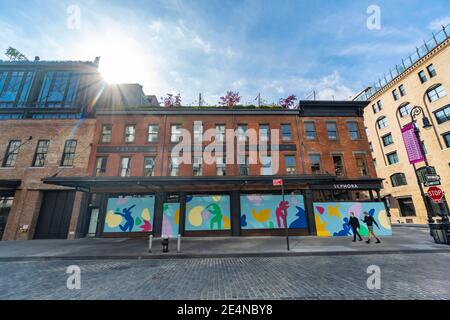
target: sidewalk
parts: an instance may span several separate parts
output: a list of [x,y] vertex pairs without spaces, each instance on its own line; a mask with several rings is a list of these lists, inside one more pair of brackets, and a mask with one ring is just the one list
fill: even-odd
[[326,238],[316,237],[290,237],[291,251],[287,252],[285,237],[252,237],[200,238],[182,238],[181,253],[176,252],[176,240],[170,240],[170,253],[162,253],[161,239],[154,239],[152,253],[147,253],[148,241],[142,240],[120,239],[91,239],[69,240],[41,240],[0,242],[0,261],[35,260],[91,260],[114,259],[191,258],[261,256],[288,256],[355,255],[378,254],[423,253],[450,252],[450,246],[435,244],[427,228],[414,226],[408,227],[394,227],[394,236],[381,238],[381,244],[360,242],[353,243],[351,238],[343,237]]

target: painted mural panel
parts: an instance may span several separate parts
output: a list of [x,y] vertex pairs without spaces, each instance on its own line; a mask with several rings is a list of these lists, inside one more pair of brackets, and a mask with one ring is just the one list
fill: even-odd
[[154,212],[155,196],[128,196],[124,197],[108,198],[107,211],[105,220],[104,231],[105,233],[122,232],[148,232],[152,231],[152,227]]
[[179,227],[180,207],[180,203],[164,203],[163,211],[162,234],[163,236],[176,237],[179,233]]
[[353,212],[360,221],[360,228],[359,233],[363,236],[368,236],[368,230],[366,224],[361,221],[364,219],[364,212],[368,212],[375,220],[378,223],[379,227],[374,226],[374,231],[376,235],[392,235],[392,230],[390,222],[386,212],[385,207],[383,202],[319,202],[313,203],[314,209],[316,227],[318,236],[322,236],[326,237],[333,236],[352,236],[353,234],[351,227],[347,225],[350,216],[350,212]]
[[208,195],[204,196],[186,196],[186,214],[185,231],[203,231],[226,230],[231,230],[230,213],[230,197],[227,195]]
[[284,215],[283,210],[285,205],[287,209],[287,224],[290,229],[298,229],[307,228],[307,221],[304,203],[304,199],[302,195],[285,195],[285,203],[283,203],[281,195],[272,195],[254,194],[252,195],[241,195],[240,199],[241,205],[241,229],[274,229],[285,228],[284,221]]

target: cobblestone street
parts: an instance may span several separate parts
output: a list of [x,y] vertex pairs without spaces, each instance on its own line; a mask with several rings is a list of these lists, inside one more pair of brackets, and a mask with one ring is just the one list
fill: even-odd
[[[82,261],[22,261],[0,262],[0,299],[7,299],[450,299],[450,279],[448,275],[450,260],[450,254],[444,253],[419,254],[365,255],[343,256],[250,258],[220,258],[198,259],[161,260]],[[81,269],[81,290],[66,289],[66,268],[71,265],[78,265]],[[366,285],[369,275],[366,268],[372,264],[381,267],[381,290],[369,290]]]

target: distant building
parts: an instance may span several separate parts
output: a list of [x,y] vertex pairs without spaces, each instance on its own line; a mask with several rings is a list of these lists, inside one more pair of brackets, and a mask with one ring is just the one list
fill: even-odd
[[[448,94],[450,90],[450,26],[447,26],[393,69],[375,84],[360,93],[354,100],[368,101],[364,114],[365,124],[372,151],[373,160],[379,177],[384,179],[382,193],[391,210],[392,222],[411,223],[427,223],[427,211],[419,189],[413,166],[409,163],[400,128],[411,122],[410,112],[414,106],[420,106],[424,112],[416,117],[424,150],[430,166],[429,173],[437,172],[441,179],[441,188],[450,195],[450,98]],[[448,208],[447,203],[440,207],[428,200],[431,212],[434,217]],[[426,171],[425,162],[416,164],[420,182],[424,183]],[[424,129],[422,119],[425,115],[431,124]]]

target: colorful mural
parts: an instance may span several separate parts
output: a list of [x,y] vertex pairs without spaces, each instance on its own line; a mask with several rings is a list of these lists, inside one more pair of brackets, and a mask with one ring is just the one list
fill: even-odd
[[284,204],[281,195],[268,195],[256,194],[254,195],[243,195],[240,197],[241,209],[241,229],[274,229],[285,228],[283,208],[287,208],[287,224],[289,228],[296,229],[307,228],[307,222],[303,196],[301,195],[286,195]]
[[186,214],[185,231],[202,231],[225,230],[231,230],[230,215],[230,197],[227,195],[211,195],[209,196],[188,196],[186,199]]
[[364,218],[364,212],[368,212],[375,220],[378,223],[379,227],[374,226],[374,232],[378,235],[392,235],[392,230],[389,218],[386,213],[385,207],[383,202],[319,202],[313,203],[314,209],[316,227],[317,231],[317,235],[326,237],[333,236],[353,236],[352,228],[346,224],[349,222],[350,213],[353,212],[360,221],[360,228],[359,233],[363,236],[367,236],[368,234],[367,226],[362,221]]
[[141,197],[137,196],[129,196],[125,197],[108,198],[107,211],[105,220],[104,233],[121,232],[148,232],[152,231],[155,197],[153,196],[145,196]]
[[174,237],[178,236],[179,232],[180,204],[178,203],[164,203],[163,211],[162,234],[163,235],[171,237]]

